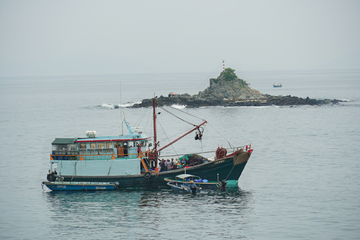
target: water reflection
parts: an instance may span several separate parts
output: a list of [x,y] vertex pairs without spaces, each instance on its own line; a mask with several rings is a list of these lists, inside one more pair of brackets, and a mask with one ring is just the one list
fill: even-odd
[[[105,238],[99,233],[105,230],[108,238],[171,238],[172,234],[179,234],[183,237],[200,236],[209,237],[209,231],[216,229],[215,236],[221,237],[220,233],[226,234],[232,237],[242,237],[237,227],[243,228],[250,222],[249,217],[255,214],[249,214],[252,210],[252,192],[241,190],[205,190],[195,195],[188,194],[184,195],[174,193],[167,189],[149,191],[122,191],[100,192],[45,192],[44,196],[50,212],[52,221],[51,228],[53,233],[65,237],[90,236],[96,238]],[[198,226],[193,229],[189,226]]]

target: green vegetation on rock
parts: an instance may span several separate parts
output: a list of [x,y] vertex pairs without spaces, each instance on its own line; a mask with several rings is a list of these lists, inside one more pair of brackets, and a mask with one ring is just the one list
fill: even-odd
[[212,99],[229,101],[235,101],[247,99],[260,99],[264,96],[258,91],[250,88],[248,83],[242,79],[238,78],[236,74],[235,75],[235,70],[230,68],[225,68],[220,74],[217,78],[210,78],[210,86],[203,91],[199,91],[198,97],[204,99]]
[[237,78],[238,78],[236,74],[235,75],[235,70],[230,68],[227,68],[221,72],[220,76],[220,78],[222,74],[225,81],[231,81]]
[[239,82],[239,86],[240,88],[244,88],[250,84],[246,83],[243,79],[239,79],[235,73],[235,70],[230,68],[225,68],[216,79],[213,79],[213,82],[217,84],[217,83],[222,82],[231,82],[235,81],[235,80]]

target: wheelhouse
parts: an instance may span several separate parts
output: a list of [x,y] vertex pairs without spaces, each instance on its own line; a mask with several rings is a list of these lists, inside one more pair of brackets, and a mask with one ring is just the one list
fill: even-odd
[[129,131],[129,135],[115,136],[106,136],[96,137],[96,131],[90,131],[86,132],[86,137],[82,138],[56,138],[52,143],[52,152],[50,155],[50,174],[53,173],[60,175],[85,176],[91,174],[96,176],[121,174],[126,175],[140,174],[149,167],[148,158],[150,153],[149,148],[151,144],[148,137],[143,132],[133,132],[127,122],[124,121],[128,127]]
[[139,152],[145,153],[149,147],[148,138],[145,136],[141,136],[138,138],[130,138],[127,136],[120,137],[116,136],[109,136],[105,137],[83,138],[56,138],[52,143],[52,155],[51,153],[52,160],[105,160],[125,158],[139,158]]

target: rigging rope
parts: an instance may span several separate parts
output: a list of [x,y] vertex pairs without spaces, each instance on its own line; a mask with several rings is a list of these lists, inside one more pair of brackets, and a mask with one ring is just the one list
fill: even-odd
[[[206,122],[209,123],[209,124],[223,139],[228,143],[230,148],[233,148],[230,142],[219,132],[208,122],[206,120],[194,115],[177,108],[170,106],[172,108],[176,110],[191,116]],[[166,109],[162,106],[159,106],[156,102],[156,105],[168,113],[182,121],[187,123],[195,127],[197,126],[197,125],[185,120],[182,118],[172,113]],[[160,125],[169,141],[170,141],[164,130],[160,123]],[[202,147],[202,140],[201,143],[201,150],[203,150]],[[203,128],[203,131],[199,130],[201,133],[205,130]],[[173,148],[175,152],[176,152],[174,148]]]
[[[177,137],[185,132],[187,132],[193,129],[191,128],[187,128],[189,129],[179,131],[178,133],[174,133],[172,136],[168,137],[168,141],[170,139],[176,138],[174,137]],[[161,139],[160,141],[162,141]]]
[[139,127],[140,124],[144,118],[147,113],[148,113],[149,109],[147,109],[144,111],[143,112],[135,124],[135,126]]
[[[160,126],[163,131],[163,132],[170,143],[170,140],[166,133],[159,120],[156,122],[158,122]],[[177,154],[175,149],[172,144],[171,146],[176,154]]]
[[[191,116],[202,120],[203,121],[207,121],[203,119],[194,115],[181,110],[182,109],[175,108],[171,106],[170,107],[183,113],[187,114]],[[227,141],[231,149],[232,148],[233,148],[229,141],[222,135],[208,122],[207,122],[220,136],[224,138],[225,141]]]
[[158,105],[159,107],[168,113],[181,120],[182,121],[183,121],[191,125],[196,127],[198,125],[196,125],[185,120],[177,116],[169,111],[163,107]]
[[208,124],[222,137],[223,137],[225,141],[227,141],[231,149],[232,148],[233,148],[229,141],[220,133],[209,123]]
[[191,116],[199,119],[203,121],[207,121],[206,120],[194,115],[187,112],[180,110],[182,109],[175,108],[171,106],[170,107],[183,113],[187,114]]
[[233,163],[233,166],[231,170],[225,179],[226,181],[232,172],[235,166]]

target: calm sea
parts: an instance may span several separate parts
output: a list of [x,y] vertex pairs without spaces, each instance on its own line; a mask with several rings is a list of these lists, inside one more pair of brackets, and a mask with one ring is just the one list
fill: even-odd
[[[134,126],[142,127],[150,136],[151,130],[148,116],[151,109],[112,109],[113,105],[123,104],[162,95],[166,96],[170,92],[195,94],[209,85],[209,78],[218,77],[219,73],[155,74],[104,76],[38,77],[0,78],[0,150],[0,239],[238,239],[359,239],[360,232],[360,71],[308,71],[304,72],[237,72],[238,76],[249,82],[251,87],[268,94],[316,98],[345,99],[349,101],[337,105],[286,107],[237,107],[233,108],[213,107],[183,110],[209,121],[205,128],[203,142],[195,141],[193,135],[187,137],[166,152],[179,154],[200,151],[215,151],[218,146],[228,147],[228,141],[235,147],[251,143],[254,151],[239,181],[239,189],[229,189],[225,191],[205,191],[195,196],[174,194],[170,190],[56,193],[41,188],[41,182],[45,180],[49,165],[51,142],[57,137],[84,137],[87,130],[96,130],[99,135],[116,135],[123,131],[120,122],[124,116]],[[160,140],[172,139],[189,126],[182,124],[174,124],[175,120],[160,112],[158,129],[169,133],[160,135]],[[271,86],[280,83],[284,87],[276,89]],[[212,157],[212,152],[204,156]]]

